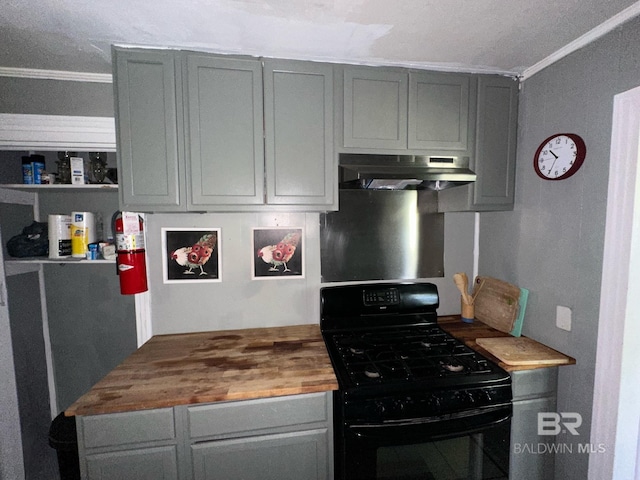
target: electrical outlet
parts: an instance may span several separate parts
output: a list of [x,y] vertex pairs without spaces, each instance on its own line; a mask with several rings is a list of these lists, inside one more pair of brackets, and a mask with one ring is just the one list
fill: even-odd
[[556,326],[561,329],[568,331],[571,331],[572,315],[572,311],[569,307],[561,306],[557,306],[556,311]]

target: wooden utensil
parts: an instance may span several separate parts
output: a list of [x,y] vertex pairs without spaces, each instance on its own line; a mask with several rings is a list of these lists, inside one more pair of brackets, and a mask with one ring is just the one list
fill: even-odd
[[453,278],[454,282],[461,294],[464,302],[468,305],[473,305],[473,298],[469,294],[467,290],[468,288],[468,278],[465,273],[454,273]]

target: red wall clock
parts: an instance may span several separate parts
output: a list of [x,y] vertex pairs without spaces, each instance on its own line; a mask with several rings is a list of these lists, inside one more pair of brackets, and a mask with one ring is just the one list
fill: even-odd
[[586,146],[584,141],[579,135],[567,133],[561,133],[550,136],[541,143],[536,152],[533,161],[535,172],[542,178],[546,180],[562,180],[570,177],[578,171],[583,164],[586,154]]

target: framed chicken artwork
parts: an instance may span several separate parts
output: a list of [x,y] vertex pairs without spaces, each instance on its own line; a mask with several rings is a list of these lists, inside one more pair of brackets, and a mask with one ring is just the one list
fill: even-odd
[[267,228],[253,228],[253,279],[300,278],[304,278],[304,254],[303,229],[294,227],[267,227]]
[[163,258],[163,283],[188,283],[221,282],[220,250],[220,241],[221,237],[219,228],[162,228]]

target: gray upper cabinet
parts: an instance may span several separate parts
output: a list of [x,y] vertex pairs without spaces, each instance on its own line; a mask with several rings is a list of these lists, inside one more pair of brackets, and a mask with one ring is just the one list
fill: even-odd
[[333,145],[333,66],[319,63],[273,60],[264,60],[265,119],[266,179],[266,203],[272,205],[315,205],[329,207],[333,205],[337,196],[337,171]]
[[475,151],[471,158],[470,168],[477,173],[477,181],[468,185],[438,192],[439,211],[489,211],[512,210],[514,201],[516,145],[517,137],[517,112],[518,82],[511,78],[492,75],[479,75],[478,80]]
[[499,210],[513,208],[514,196],[516,147],[517,135],[517,104],[518,82],[510,78],[495,76],[480,76],[478,80],[478,104],[476,152],[473,167],[478,175],[478,179],[473,186],[472,208],[476,210]]
[[343,89],[344,124],[343,143],[344,147],[387,149],[400,149],[407,148],[408,110],[408,76],[406,72],[364,67],[345,67]]
[[142,211],[245,211],[275,209],[305,211],[337,209],[337,161],[333,151],[333,66],[308,62],[265,60],[242,58],[190,52],[125,49],[116,48],[114,54],[119,156],[121,172],[121,208]]
[[256,60],[248,60],[214,57],[209,55],[189,54],[184,56],[184,65],[186,93],[188,141],[186,145],[189,169],[189,210],[201,210],[208,206],[263,204],[264,171],[262,73],[261,63]]
[[185,200],[185,191],[181,184],[185,178],[178,159],[180,154],[179,121],[178,111],[182,109],[178,93],[181,89],[180,76],[176,74],[176,57],[169,51],[135,50],[113,49],[114,89],[116,101],[116,129],[118,148],[119,189],[121,207],[133,210],[147,210],[168,211],[181,210]]
[[336,84],[339,90],[336,96],[337,148],[339,153],[407,154],[444,156],[451,155],[469,159],[469,167],[477,173],[477,181],[473,184],[438,192],[439,211],[484,211],[512,209],[514,200],[518,83],[512,78],[495,75],[478,75],[357,66],[343,66]]
[[426,73],[411,72],[409,76],[409,115],[408,148],[418,150],[449,150],[466,151],[469,143],[468,139],[470,76],[460,74]]
[[470,146],[470,103],[471,77],[467,75],[432,72],[418,72],[401,69],[386,69],[371,67],[344,67],[343,78],[343,146],[347,151],[362,150],[377,150],[431,152],[455,151],[466,152]]

